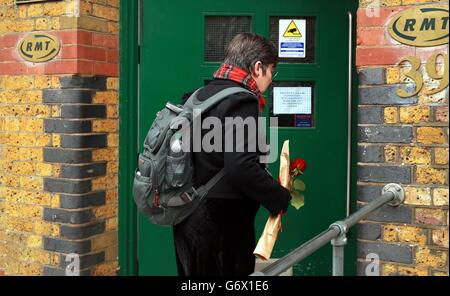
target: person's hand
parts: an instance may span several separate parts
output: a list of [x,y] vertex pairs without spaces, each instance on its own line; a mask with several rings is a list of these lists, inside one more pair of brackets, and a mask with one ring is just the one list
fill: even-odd
[[280,180],[278,176],[277,181],[280,185],[281,186],[286,189],[290,192],[291,186],[292,186],[292,182],[289,182],[287,187],[282,186]]

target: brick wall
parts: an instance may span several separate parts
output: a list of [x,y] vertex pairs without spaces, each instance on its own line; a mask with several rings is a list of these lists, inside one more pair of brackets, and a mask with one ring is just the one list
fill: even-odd
[[[359,131],[358,150],[358,204],[362,205],[381,194],[381,188],[387,183],[394,182],[402,184],[406,192],[406,199],[403,205],[393,208],[387,206],[370,216],[358,226],[358,248],[359,274],[364,275],[367,264],[366,256],[373,252],[381,259],[381,275],[448,275],[448,152],[448,88],[434,95],[425,95],[426,91],[436,87],[436,82],[426,76],[424,64],[433,53],[440,52],[448,54],[448,45],[433,47],[415,47],[400,44],[389,36],[387,26],[391,18],[399,12],[415,5],[430,4],[446,4],[448,10],[448,1],[387,0],[379,1],[381,5],[378,17],[366,10],[372,1],[361,0],[357,18],[357,63],[359,75],[359,109],[358,127]],[[418,56],[422,63],[421,70],[424,75],[425,86],[418,95],[406,98],[399,97],[396,93],[397,89],[402,88],[409,90],[415,88],[404,74],[412,68],[406,63],[399,63],[405,56]],[[438,67],[442,74],[444,70],[442,63]]]
[[[15,6],[13,0],[0,0],[0,275],[59,275],[65,273],[67,253],[79,254],[82,275],[114,275],[117,267],[118,95],[118,0],[70,0]],[[405,75],[409,65],[397,63],[405,56],[417,55],[423,63],[435,52],[448,52],[448,46],[420,48],[403,45],[393,40],[386,31],[387,22],[397,13],[412,6],[447,1],[407,0],[380,0],[381,7],[379,17],[370,17],[365,13],[372,0],[361,0],[358,14],[357,65],[360,78],[359,97],[359,153],[358,204],[363,205],[380,194],[382,186],[388,182],[400,182],[406,190],[406,202],[398,208],[385,207],[358,225],[358,252],[359,274],[365,275],[366,254],[376,253],[381,261],[381,275],[448,275],[448,89],[431,96],[421,93],[408,99],[395,95],[398,88],[412,89]],[[17,42],[29,32],[46,32],[58,37],[62,45],[61,51],[54,60],[41,65],[21,61],[16,48]],[[426,77],[424,91],[434,86],[434,82]]]
[[[118,1],[106,0],[68,0],[15,6],[13,0],[0,0],[0,274],[45,275],[56,275],[65,274],[66,254],[75,253],[80,255],[81,275],[116,275],[117,259],[118,113]],[[22,61],[16,47],[21,38],[29,32],[45,32],[59,38],[62,46],[59,55],[50,62],[38,64]]]

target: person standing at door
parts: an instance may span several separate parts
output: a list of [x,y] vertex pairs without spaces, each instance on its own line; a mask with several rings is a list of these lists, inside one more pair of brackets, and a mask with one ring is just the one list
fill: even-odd
[[[248,275],[254,271],[255,259],[253,252],[256,245],[254,222],[257,211],[261,205],[275,215],[286,211],[291,198],[289,190],[283,187],[269,175],[264,164],[259,163],[260,151],[252,152],[249,148],[247,136],[243,138],[245,143],[235,143],[233,152],[222,151],[209,153],[202,151],[194,154],[193,158],[195,170],[194,188],[203,185],[224,167],[226,174],[209,192],[198,208],[186,219],[173,227],[178,272],[180,276],[209,275],[229,276],[234,275]],[[240,86],[250,90],[254,95],[244,92],[231,95],[203,115],[203,119],[211,116],[219,118],[223,124],[225,117],[253,118],[256,122],[261,110],[265,107],[264,93],[271,83],[274,76],[278,57],[276,48],[268,39],[253,33],[241,33],[233,38],[228,46],[223,64],[213,75],[214,79],[198,93],[198,99],[202,101],[227,88]],[[242,153],[235,149],[239,145],[245,149]],[[187,99],[191,93],[184,95],[183,100]],[[202,129],[202,137],[208,130]]]

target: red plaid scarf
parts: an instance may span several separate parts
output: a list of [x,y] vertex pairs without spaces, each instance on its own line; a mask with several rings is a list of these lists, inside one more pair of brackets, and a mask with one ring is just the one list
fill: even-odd
[[259,103],[261,111],[265,110],[264,109],[266,104],[266,100],[259,90],[258,90],[256,82],[248,72],[238,67],[227,64],[222,64],[218,70],[214,72],[213,77],[219,79],[226,79],[234,81],[242,84],[248,89],[254,93],[259,99]]

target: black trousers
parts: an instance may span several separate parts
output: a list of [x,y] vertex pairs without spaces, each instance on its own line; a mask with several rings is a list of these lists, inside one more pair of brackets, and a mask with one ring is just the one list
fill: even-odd
[[214,199],[210,198],[203,201],[192,215],[173,227],[174,238],[177,261],[178,275],[183,276],[212,275],[216,276],[249,275],[254,271],[255,259],[253,252],[256,245],[255,240],[254,220],[259,206],[258,202],[248,199]]

